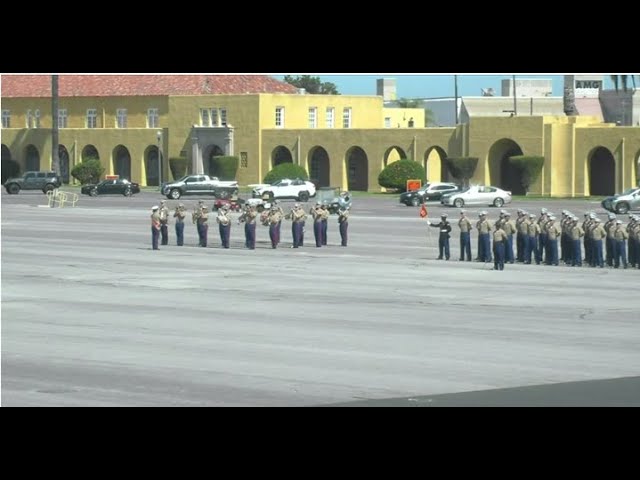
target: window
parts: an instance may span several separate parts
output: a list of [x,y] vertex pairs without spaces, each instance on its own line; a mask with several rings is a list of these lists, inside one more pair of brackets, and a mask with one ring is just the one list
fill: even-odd
[[68,124],[68,113],[67,109],[59,109],[58,112],[58,128],[67,128]]
[[33,128],[33,117],[32,110],[28,109],[30,110],[27,110],[25,118],[26,122],[26,128]]
[[211,120],[211,126],[216,127],[220,126],[219,125],[219,121],[218,110],[217,108],[213,108],[210,110]]
[[35,128],[40,128],[41,124],[40,125],[41,113],[39,109],[36,109],[35,112]]
[[310,107],[308,111],[308,114],[309,128],[317,128],[317,107]]
[[97,128],[97,109],[87,109],[86,114],[86,128]]
[[391,128],[391,117],[385,117],[384,122],[384,127],[387,128]]
[[334,128],[335,120],[335,108],[333,107],[327,107],[326,110],[326,128]]
[[275,126],[278,128],[282,128],[284,127],[285,119],[285,111],[284,107],[276,107],[275,112]]
[[2,128],[11,128],[10,123],[11,116],[10,115],[10,110],[2,110]]
[[243,168],[248,168],[248,153],[246,152],[241,152],[240,155],[240,167]]
[[203,126],[207,127],[211,126],[209,114],[209,110],[207,109],[202,109],[200,110],[201,116],[201,120],[200,125]]
[[159,128],[159,112],[158,108],[149,108],[147,114],[147,127],[150,128]]
[[343,128],[351,128],[351,123],[352,119],[351,117],[352,109],[349,107],[345,107],[343,110]]
[[116,113],[117,123],[117,128],[127,128],[127,109],[117,109]]
[[220,111],[220,122],[221,126],[227,126],[227,111],[225,108],[221,108]]

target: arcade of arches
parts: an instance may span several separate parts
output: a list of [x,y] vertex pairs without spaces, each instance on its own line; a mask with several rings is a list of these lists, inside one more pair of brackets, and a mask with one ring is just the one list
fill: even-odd
[[113,151],[113,170],[115,175],[119,175],[120,178],[131,179],[131,157],[128,149],[122,145],[118,145]]
[[524,195],[526,192],[521,182],[522,178],[519,172],[509,161],[509,157],[514,156],[523,155],[523,151],[517,143],[510,139],[505,138],[498,141],[493,144],[489,151],[488,160],[490,176],[490,184],[499,188],[506,190],[511,191],[513,195]]
[[607,148],[600,146],[591,151],[588,157],[589,187],[589,194],[593,196],[606,196],[615,194],[615,185],[616,163],[612,152]]

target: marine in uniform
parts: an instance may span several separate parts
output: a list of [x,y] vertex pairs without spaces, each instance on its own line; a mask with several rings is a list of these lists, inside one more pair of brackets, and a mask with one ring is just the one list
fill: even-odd
[[302,240],[303,226],[306,215],[303,208],[297,202],[291,210],[284,218],[292,220],[292,235],[293,243],[292,248],[299,248],[302,244]]
[[208,239],[208,227],[209,229],[208,220],[208,208],[206,205],[202,205],[201,209],[200,214],[197,221],[200,227],[201,236],[200,243],[200,247],[207,247]]
[[549,220],[546,225],[547,237],[546,246],[547,244],[547,252],[545,261],[546,265],[559,266],[558,257],[558,242],[557,240],[561,232],[555,223],[557,218],[553,215],[549,217]]
[[504,270],[505,256],[505,245],[507,241],[507,235],[505,231],[501,228],[501,223],[496,222],[495,226],[495,230],[493,233],[493,246],[494,266],[494,270]]
[[460,211],[460,218],[458,222],[459,227],[460,231],[460,254],[459,261],[464,261],[466,251],[466,255],[467,261],[472,261],[471,250],[471,242],[470,235],[472,227],[471,223],[466,216],[466,212],[463,208]]
[[245,243],[245,247],[249,249],[255,249],[255,240],[256,222],[257,212],[255,207],[246,205],[245,206],[244,210],[238,220],[239,224],[240,223],[244,222]]
[[184,246],[184,220],[186,216],[184,205],[182,203],[177,206],[173,216],[175,219],[175,227],[177,243],[178,246]]
[[280,225],[282,220],[282,216],[278,207],[274,205],[271,209],[268,216],[269,234],[273,249],[276,249],[280,241],[279,237]]
[[152,244],[152,250],[159,250],[158,243],[160,233],[161,223],[160,224],[159,207],[157,206],[152,206],[151,222]]
[[428,226],[439,229],[439,237],[438,241],[439,253],[438,260],[443,260],[443,255],[446,260],[450,260],[450,248],[449,241],[451,229],[451,225],[448,221],[446,212],[441,215],[441,219],[439,223],[432,223],[428,221]]
[[546,208],[542,208],[539,216],[537,222],[540,228],[538,229],[540,230],[537,236],[538,248],[538,255],[541,262],[543,257],[546,247],[547,234],[546,233],[545,227],[548,220],[548,211]]
[[477,225],[479,232],[479,250],[481,247],[481,252],[479,251],[479,261],[484,262],[492,262],[491,243],[490,233],[491,231],[491,224],[486,217],[488,212],[483,211],[479,213],[480,219]]
[[532,264],[532,254],[533,256],[533,260],[538,265],[540,265],[541,261],[540,255],[538,249],[539,244],[538,239],[540,232],[540,226],[536,219],[535,214],[529,214],[529,220],[527,223],[527,234],[526,247],[524,259],[524,264]]
[[614,250],[615,260],[615,269],[619,268],[621,263],[622,263],[624,269],[628,269],[627,258],[626,243],[629,236],[622,224],[623,222],[620,220],[616,220],[616,226],[614,230],[615,252]]
[[584,254],[585,252],[584,260],[585,264],[590,265],[591,263],[591,243],[590,232],[593,221],[594,215],[590,212],[585,212],[584,216],[584,220],[582,224],[582,228],[584,232],[583,244],[584,246]]
[[313,219],[314,223],[314,234],[316,245],[316,247],[320,247],[323,245],[322,238],[322,223],[321,202],[317,201],[316,206],[311,208],[309,213],[310,213]]
[[341,246],[346,248],[348,239],[348,228],[349,208],[341,208],[338,212],[338,216],[339,230],[341,238]]
[[322,219],[322,245],[325,246],[327,245],[328,221],[330,214],[326,205],[322,204],[321,207],[321,212],[320,212]]
[[607,234],[604,228],[600,223],[600,219],[596,216],[594,219],[594,225],[591,229],[592,248],[591,265],[592,267],[596,267],[604,268],[603,249],[603,240]]
[[505,244],[505,262],[512,264],[514,263],[513,238],[514,234],[518,233],[515,225],[511,219],[510,213],[507,210],[504,215],[501,227],[507,235],[507,240]]
[[169,210],[166,205],[166,201],[162,200],[159,210],[159,214],[161,226],[160,233],[161,231],[161,239],[162,237],[161,244],[164,245],[168,245],[168,226]]
[[223,248],[228,249],[230,245],[230,241],[231,219],[229,213],[228,207],[225,205],[218,210],[218,214],[216,220],[218,224],[219,228],[219,232],[221,243]]
[[628,257],[629,263],[632,267],[636,267],[640,269],[640,216],[635,215],[631,215],[629,224],[627,226],[627,232],[629,236],[628,243]]
[[613,213],[609,213],[607,222],[605,222],[603,226],[605,230],[606,234],[605,247],[605,259],[607,266],[612,267],[614,264],[616,256],[615,251],[616,246],[616,242],[614,236],[614,232],[616,228],[616,215]]
[[516,255],[516,261],[522,264],[524,256],[524,244],[526,236],[526,228],[522,227],[523,222],[527,220],[526,212],[521,209],[517,209],[517,217],[515,224],[517,232],[516,241],[517,252]]
[[576,266],[582,266],[581,238],[584,237],[585,233],[583,229],[579,224],[577,216],[573,216],[569,231],[570,233],[570,239],[572,243],[572,247],[571,250],[573,257],[571,265],[575,267]]

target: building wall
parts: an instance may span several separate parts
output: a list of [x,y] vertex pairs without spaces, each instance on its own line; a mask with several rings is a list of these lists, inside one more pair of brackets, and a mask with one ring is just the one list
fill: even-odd
[[[386,128],[386,118],[389,118],[390,122],[390,128],[425,128],[425,112],[423,108],[383,108],[381,121],[377,128],[381,127]],[[412,118],[414,122],[412,127],[409,126],[409,122]]]

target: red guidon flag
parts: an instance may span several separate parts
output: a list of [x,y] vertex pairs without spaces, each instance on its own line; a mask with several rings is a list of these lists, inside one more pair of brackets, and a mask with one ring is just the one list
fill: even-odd
[[425,204],[422,204],[420,211],[420,217],[423,218],[427,217],[428,213],[427,209]]

